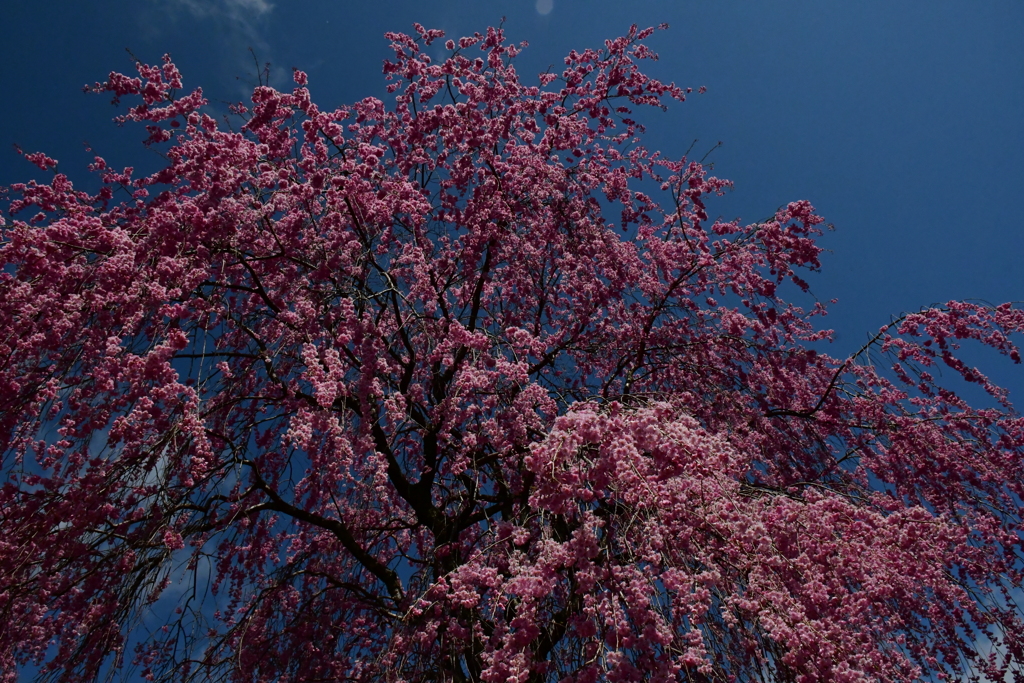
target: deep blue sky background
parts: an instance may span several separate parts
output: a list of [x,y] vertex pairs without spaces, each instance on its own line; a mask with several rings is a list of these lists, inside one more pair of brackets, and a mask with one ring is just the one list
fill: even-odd
[[[819,300],[840,299],[825,322],[839,332],[833,355],[849,354],[894,314],[959,297],[994,302],[1024,299],[1024,0],[402,0],[134,0],[11,2],[0,13],[5,65],[0,74],[0,186],[41,175],[13,151],[13,144],[58,158],[61,170],[88,188],[86,141],[114,166],[152,167],[158,160],[141,147],[142,130],[117,128],[107,97],[82,94],[82,84],[104,80],[109,70],[133,71],[126,49],[151,64],[168,51],[184,73],[187,88],[200,84],[213,103],[246,99],[257,76],[249,48],[273,66],[273,85],[287,87],[292,66],[308,71],[315,100],[325,109],[369,95],[385,97],[380,65],[388,55],[385,30],[410,31],[413,21],[460,37],[505,19],[507,36],[531,43],[518,62],[526,77],[558,64],[569,50],[594,46],[637,25],[672,24],[648,42],[662,57],[652,70],[658,78],[709,91],[665,112],[644,112],[648,146],[679,157],[695,138],[700,153],[723,141],[712,157],[716,174],[734,180],[736,190],[710,207],[712,214],[755,222],[789,201],[808,198],[837,230],[824,234],[823,273],[809,279]],[[1024,406],[1024,367],[1003,362],[988,366]]]
[[[145,168],[157,160],[138,143],[145,136],[138,129],[118,129],[110,120],[116,113],[105,97],[82,94],[82,85],[103,79],[110,70],[132,71],[126,48],[151,64],[168,51],[183,71],[187,87],[201,85],[210,101],[245,100],[257,73],[248,48],[273,65],[273,84],[287,88],[292,66],[308,71],[315,100],[325,109],[369,95],[385,98],[380,63],[388,54],[385,30],[410,31],[414,20],[460,37],[505,19],[507,36],[531,43],[520,61],[520,73],[530,76],[560,62],[567,50],[601,45],[603,39],[624,33],[630,24],[672,24],[647,42],[662,56],[652,71],[660,78],[709,91],[663,113],[647,111],[648,146],[679,157],[696,137],[701,153],[721,140],[725,145],[711,156],[717,175],[735,180],[735,190],[711,208],[711,213],[752,222],[767,217],[781,204],[806,197],[837,229],[821,238],[827,250],[822,274],[810,280],[820,300],[840,299],[826,322],[839,332],[835,355],[851,352],[894,314],[949,299],[1024,300],[1024,206],[1024,3],[1019,0],[856,0],[695,1],[691,0],[470,0],[347,2],[336,0],[110,0],[91,2],[61,0],[47,3],[7,2],[4,12],[5,67],[0,78],[6,102],[0,110],[0,186],[41,173],[14,153],[12,144],[59,158],[61,171],[88,185],[86,141],[112,164]],[[1022,402],[1024,370],[1006,363],[996,371]]]

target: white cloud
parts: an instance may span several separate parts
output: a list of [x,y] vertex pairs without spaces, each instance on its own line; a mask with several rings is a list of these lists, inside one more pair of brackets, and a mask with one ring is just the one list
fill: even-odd
[[269,12],[273,9],[274,5],[266,0],[226,0],[226,4],[259,14],[264,14]]
[[249,22],[273,10],[274,5],[266,0],[172,0],[171,5],[176,5],[185,9],[197,18],[204,18],[212,16],[223,16],[240,23]]
[[[218,44],[212,51],[219,56],[224,80],[241,78],[239,96],[243,99],[247,99],[252,87],[260,77],[253,69],[262,70],[265,63],[276,64],[270,43],[265,32],[276,5],[269,0],[150,0],[149,6],[173,24],[204,24],[213,29],[220,37]],[[275,66],[271,72],[270,83],[279,87],[288,84],[288,71]],[[162,32],[162,22],[151,15],[150,29],[158,33]],[[253,61],[254,55],[259,64]]]

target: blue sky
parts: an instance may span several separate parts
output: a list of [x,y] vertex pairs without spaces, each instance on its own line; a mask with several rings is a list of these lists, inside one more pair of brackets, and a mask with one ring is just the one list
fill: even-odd
[[[710,209],[726,218],[763,219],[788,200],[809,199],[836,229],[821,238],[826,249],[823,272],[809,280],[819,300],[840,299],[826,322],[839,332],[835,355],[852,351],[893,314],[952,299],[1024,300],[1022,205],[1024,191],[1024,3],[1019,0],[912,0],[634,1],[582,0],[387,0],[367,3],[330,0],[113,0],[8,4],[4,13],[5,68],[1,80],[7,103],[0,111],[0,186],[37,176],[39,171],[13,153],[13,144],[60,159],[60,170],[87,184],[85,141],[113,164],[146,168],[157,160],[139,144],[144,135],[138,129],[118,129],[106,97],[82,94],[82,84],[103,80],[110,70],[132,71],[126,48],[148,63],[169,52],[184,73],[186,86],[201,85],[210,101],[243,100],[256,79],[251,47],[261,62],[270,61],[275,84],[286,88],[292,66],[308,71],[315,101],[326,107],[372,95],[384,97],[380,63],[388,54],[385,30],[410,31],[414,21],[458,37],[504,20],[508,37],[531,43],[520,59],[520,73],[529,76],[559,62],[568,50],[600,45],[604,39],[624,33],[631,23],[672,25],[648,41],[662,56],[652,71],[660,78],[709,91],[663,113],[647,111],[648,146],[678,157],[696,138],[701,152],[723,141],[711,157],[717,175],[735,180],[736,188]],[[1022,401],[1024,370],[1002,363],[994,370]]]
[[[124,48],[151,64],[168,51],[184,73],[187,88],[200,84],[213,103],[245,99],[256,79],[251,47],[260,62],[271,61],[273,84],[288,88],[291,67],[307,70],[315,100],[325,109],[369,95],[385,97],[380,65],[388,54],[385,30],[410,31],[414,21],[458,37],[504,20],[508,37],[531,43],[520,59],[520,73],[529,76],[559,63],[564,54],[624,33],[630,25],[671,24],[648,42],[662,57],[652,70],[661,79],[709,91],[665,112],[645,112],[649,146],[679,157],[696,138],[699,153],[723,142],[710,158],[718,175],[734,180],[736,189],[710,207],[711,213],[754,222],[788,201],[808,198],[836,229],[822,237],[824,272],[808,279],[819,300],[840,299],[825,322],[839,332],[833,355],[849,354],[894,314],[957,298],[1024,301],[1024,6],[1023,0],[488,0],[383,0],[371,3],[336,0],[55,0],[48,2],[7,2],[1,15],[6,67],[0,73],[4,104],[0,109],[0,186],[40,176],[40,171],[14,153],[13,144],[60,159],[60,170],[88,187],[86,142],[115,166],[153,167],[158,160],[138,143],[146,136],[139,129],[118,129],[106,97],[81,93],[83,84],[103,80],[112,69],[131,73],[133,63]],[[991,365],[992,374],[1024,405],[1024,366]]]

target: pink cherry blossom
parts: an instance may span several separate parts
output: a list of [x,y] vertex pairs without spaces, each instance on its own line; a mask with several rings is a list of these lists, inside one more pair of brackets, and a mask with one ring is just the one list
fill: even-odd
[[[444,42],[445,59],[431,59],[423,49],[444,35],[416,25],[414,35],[388,33],[394,55],[384,65],[391,101],[369,98],[329,111],[315,105],[306,73],[296,70],[291,92],[258,86],[232,126],[214,119],[200,89],[186,91],[171,58],[88,88],[136,102],[118,120],[140,125],[167,165],[149,176],[94,161],[102,190],[83,193],[43,153],[25,156],[53,177],[10,187],[0,249],[0,441],[0,681],[17,681],[21,669],[52,680],[125,679],[267,681],[831,681],[999,680],[1024,668],[1024,625],[1021,615],[1024,424],[1002,388],[963,358],[960,345],[984,346],[1019,363],[1024,314],[1017,306],[955,302],[898,317],[849,358],[829,356],[823,306],[800,308],[805,271],[819,268],[818,216],[808,201],[788,202],[766,221],[750,224],[715,218],[728,183],[694,160],[670,158],[643,147],[642,113],[692,92],[644,74],[649,28],[570,55],[535,85],[515,70],[519,51],[498,29]],[[964,385],[988,398],[968,403]]]

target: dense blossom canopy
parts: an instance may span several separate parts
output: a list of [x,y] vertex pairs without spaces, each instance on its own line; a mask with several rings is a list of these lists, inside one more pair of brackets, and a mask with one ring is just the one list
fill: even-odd
[[[165,167],[144,177],[94,161],[103,186],[95,196],[75,189],[65,175],[12,187],[2,234],[0,288],[0,680],[14,682],[21,671],[73,682],[108,675],[164,680],[295,681],[886,681],[1003,676],[1024,666],[1024,624],[1021,613],[1024,424],[999,388],[957,354],[961,342],[978,343],[1021,361],[1010,335],[1024,330],[1020,308],[955,302],[899,317],[849,359],[823,353],[831,333],[816,326],[824,307],[801,308],[781,298],[807,289],[799,270],[818,268],[818,218],[809,202],[796,200],[754,225],[711,218],[707,204],[729,187],[699,163],[647,151],[633,110],[684,98],[690,92],[644,75],[646,29],[566,57],[564,68],[526,86],[513,67],[518,50],[496,30],[444,44],[444,60],[429,59],[424,47],[444,37],[416,26],[416,35],[389,34],[395,57],[384,65],[393,103],[370,98],[327,112],[314,105],[302,71],[289,94],[261,85],[226,124],[211,117],[201,90],[186,92],[170,58],[93,87],[136,102],[120,120],[144,123]],[[45,171],[56,164],[43,154],[28,154]]]

